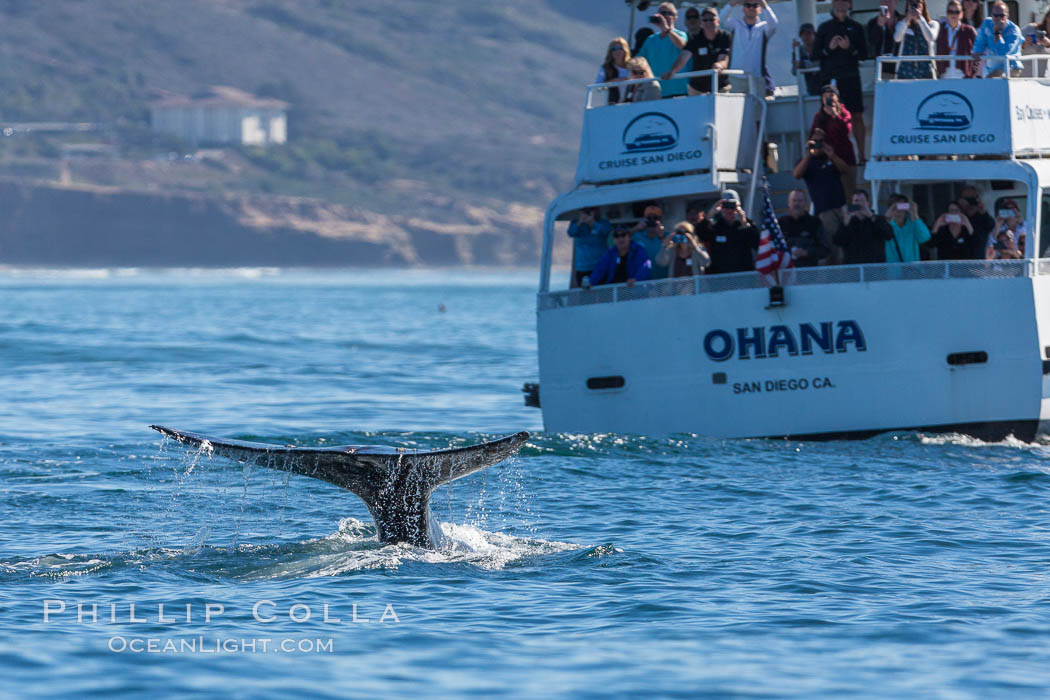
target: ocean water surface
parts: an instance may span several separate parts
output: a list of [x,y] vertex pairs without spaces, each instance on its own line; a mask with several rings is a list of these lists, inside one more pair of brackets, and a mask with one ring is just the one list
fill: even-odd
[[[0,666],[0,693],[11,697],[130,695],[251,697],[494,696],[1041,696],[1050,686],[1050,446],[1009,441],[990,445],[959,436],[900,433],[857,442],[810,443],[673,437],[542,434],[539,411],[523,407],[520,386],[536,379],[533,272],[78,271],[0,271]],[[257,441],[305,445],[372,443],[425,449],[461,445],[526,428],[535,433],[520,457],[437,490],[432,505],[451,546],[438,552],[379,544],[362,501],[320,481],[239,465],[163,441],[150,423]]]

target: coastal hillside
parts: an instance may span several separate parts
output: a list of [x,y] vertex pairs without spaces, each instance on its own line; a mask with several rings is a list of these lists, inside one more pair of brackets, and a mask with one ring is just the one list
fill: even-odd
[[[483,4],[458,0],[438,3],[410,0],[388,3],[335,0],[187,0],[142,3],[135,0],[71,0],[67,2],[0,0],[0,82],[0,120],[4,123],[85,122],[99,125],[101,131],[80,136],[16,133],[0,140],[0,178],[18,185],[102,187],[108,191],[225,198],[240,196],[313,198],[318,211],[330,204],[375,215],[377,222],[393,216],[416,220],[438,232],[449,226],[479,227],[492,222],[469,214],[473,210],[516,212],[506,236],[535,238],[546,201],[571,181],[579,132],[582,86],[592,79],[609,36],[628,19],[623,3],[597,0]],[[240,147],[212,150],[202,162],[192,144],[178,144],[149,132],[149,101],[158,94],[190,95],[210,85],[227,85],[290,103],[287,144],[264,149]],[[99,165],[61,157],[69,141],[101,141],[116,147],[117,157]],[[522,263],[534,260],[527,244]],[[136,225],[151,229],[148,217]]]

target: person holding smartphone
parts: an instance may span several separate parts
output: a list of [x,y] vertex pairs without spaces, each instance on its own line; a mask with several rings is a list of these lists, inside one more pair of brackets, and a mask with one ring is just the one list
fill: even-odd
[[[900,21],[904,19],[904,15],[897,11],[898,4],[896,0],[885,0],[879,7],[879,12],[867,22],[867,38],[871,57],[882,55],[890,56],[897,54],[897,45],[894,39],[895,28]],[[882,78],[886,80],[895,78],[897,66],[894,62],[883,62],[882,67]]]
[[984,256],[984,242],[975,233],[973,224],[963,212],[961,205],[957,202],[950,202],[946,210],[936,221],[933,227],[934,231],[931,242],[937,253],[937,260],[957,260],[980,259]]
[[[924,0],[907,0],[905,18],[898,23],[895,30],[894,38],[899,44],[899,56],[935,56],[936,44],[940,29],[940,24],[931,20]],[[932,62],[919,62],[909,61],[898,64],[897,77],[901,79],[932,79],[934,75]]]
[[929,229],[919,216],[917,203],[902,194],[896,193],[889,197],[889,206],[885,215],[889,222],[894,236],[885,243],[886,262],[890,263],[899,262],[916,262],[921,259],[920,246],[930,240],[931,236]]
[[987,242],[985,259],[1014,259],[1023,258],[1026,238],[1026,226],[1016,201],[1012,199],[1006,199],[999,204],[993,230]]
[[[1023,28],[1024,42],[1022,46],[1022,55],[1028,55],[1037,54],[1041,55],[1050,53],[1050,11],[1047,11],[1039,22],[1030,24]],[[1025,63],[1022,72],[1022,77],[1046,77],[1050,71],[1048,67],[1050,61],[1041,59],[1036,61]]]
[[833,236],[833,242],[842,248],[844,256],[844,264],[850,265],[857,264],[881,263],[886,261],[885,252],[886,243],[893,237],[893,231],[886,218],[873,212],[868,193],[863,190],[856,190],[852,195],[849,203],[844,206],[843,224]]

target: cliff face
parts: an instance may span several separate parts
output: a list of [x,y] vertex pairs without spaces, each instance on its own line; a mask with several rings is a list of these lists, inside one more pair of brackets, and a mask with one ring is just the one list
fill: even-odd
[[[385,215],[310,198],[240,195],[213,197],[202,195],[141,193],[94,187],[70,187],[10,181],[0,184],[0,264],[55,266],[312,266],[435,265],[534,265],[538,261],[543,215],[539,208],[512,204],[504,210],[425,196],[413,202],[411,213]],[[440,220],[459,223],[439,224],[429,212],[441,212]]]

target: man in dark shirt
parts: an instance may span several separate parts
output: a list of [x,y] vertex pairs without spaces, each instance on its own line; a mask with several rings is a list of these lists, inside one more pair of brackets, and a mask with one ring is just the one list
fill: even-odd
[[852,194],[851,204],[847,206],[843,224],[833,237],[833,242],[844,249],[844,264],[885,263],[885,243],[893,237],[893,232],[889,223],[883,216],[874,214],[871,209],[868,194],[864,191],[858,190]]
[[[960,207],[973,226],[974,234],[974,239],[984,245],[995,226],[995,222],[992,216],[986,211],[983,203],[980,198],[978,189],[970,184],[961,189],[959,203]],[[977,259],[983,256],[975,255]]]
[[[799,69],[815,69],[819,67],[819,60],[815,53],[815,29],[813,24],[807,22],[802,24],[799,29],[799,39],[792,41],[796,52],[792,66],[792,75],[796,75]],[[822,85],[820,81],[821,77],[819,70],[812,70],[803,74],[808,95],[819,95]]]
[[821,84],[837,84],[843,103],[851,113],[853,134],[857,143],[859,162],[864,163],[866,128],[863,118],[864,106],[859,69],[859,61],[867,59],[868,54],[864,28],[850,17],[851,0],[832,0],[832,18],[821,24],[817,31],[815,43],[815,53],[821,63]]
[[739,195],[733,190],[724,190],[720,201],[713,206],[699,229],[698,234],[710,255],[711,263],[707,269],[707,274],[714,274],[755,270],[754,254],[759,244],[759,233],[756,227],[748,222],[746,215],[740,207]]
[[805,181],[814,207],[814,211],[818,216],[827,211],[837,209],[845,204],[845,197],[842,186],[840,175],[848,166],[825,141],[823,130],[814,128],[812,139],[808,142],[804,156],[796,165],[792,173],[795,178]]
[[830,251],[828,247],[821,221],[808,212],[808,202],[806,194],[801,189],[794,189],[788,195],[788,213],[778,219],[780,225],[796,267],[807,267],[817,265],[819,261],[827,257]]
[[[732,35],[719,28],[719,17],[716,11],[709,7],[703,10],[700,15],[701,30],[690,37],[682,51],[669,71],[660,77],[666,80],[681,70],[692,60],[691,71],[699,71],[715,69],[722,71],[728,67],[732,43]],[[709,77],[694,77],[689,80],[688,95],[706,94],[711,92],[711,81]],[[718,82],[720,92],[729,88],[728,76],[719,75]]]
[[650,279],[652,265],[644,247],[640,244],[632,241],[631,233],[628,229],[620,227],[613,232],[614,244],[598,262],[589,277],[584,278],[581,285],[585,289],[595,285],[626,283],[629,288],[637,282]]
[[[874,58],[880,55],[895,55],[897,51],[897,44],[894,40],[894,34],[897,23],[904,19],[904,15],[896,12],[897,0],[884,0],[884,4],[880,6],[880,12],[867,23],[867,37],[869,53],[869,57]],[[886,61],[883,65],[883,79],[891,79],[896,77],[896,63]],[[887,8],[885,12],[881,10],[883,6]]]

